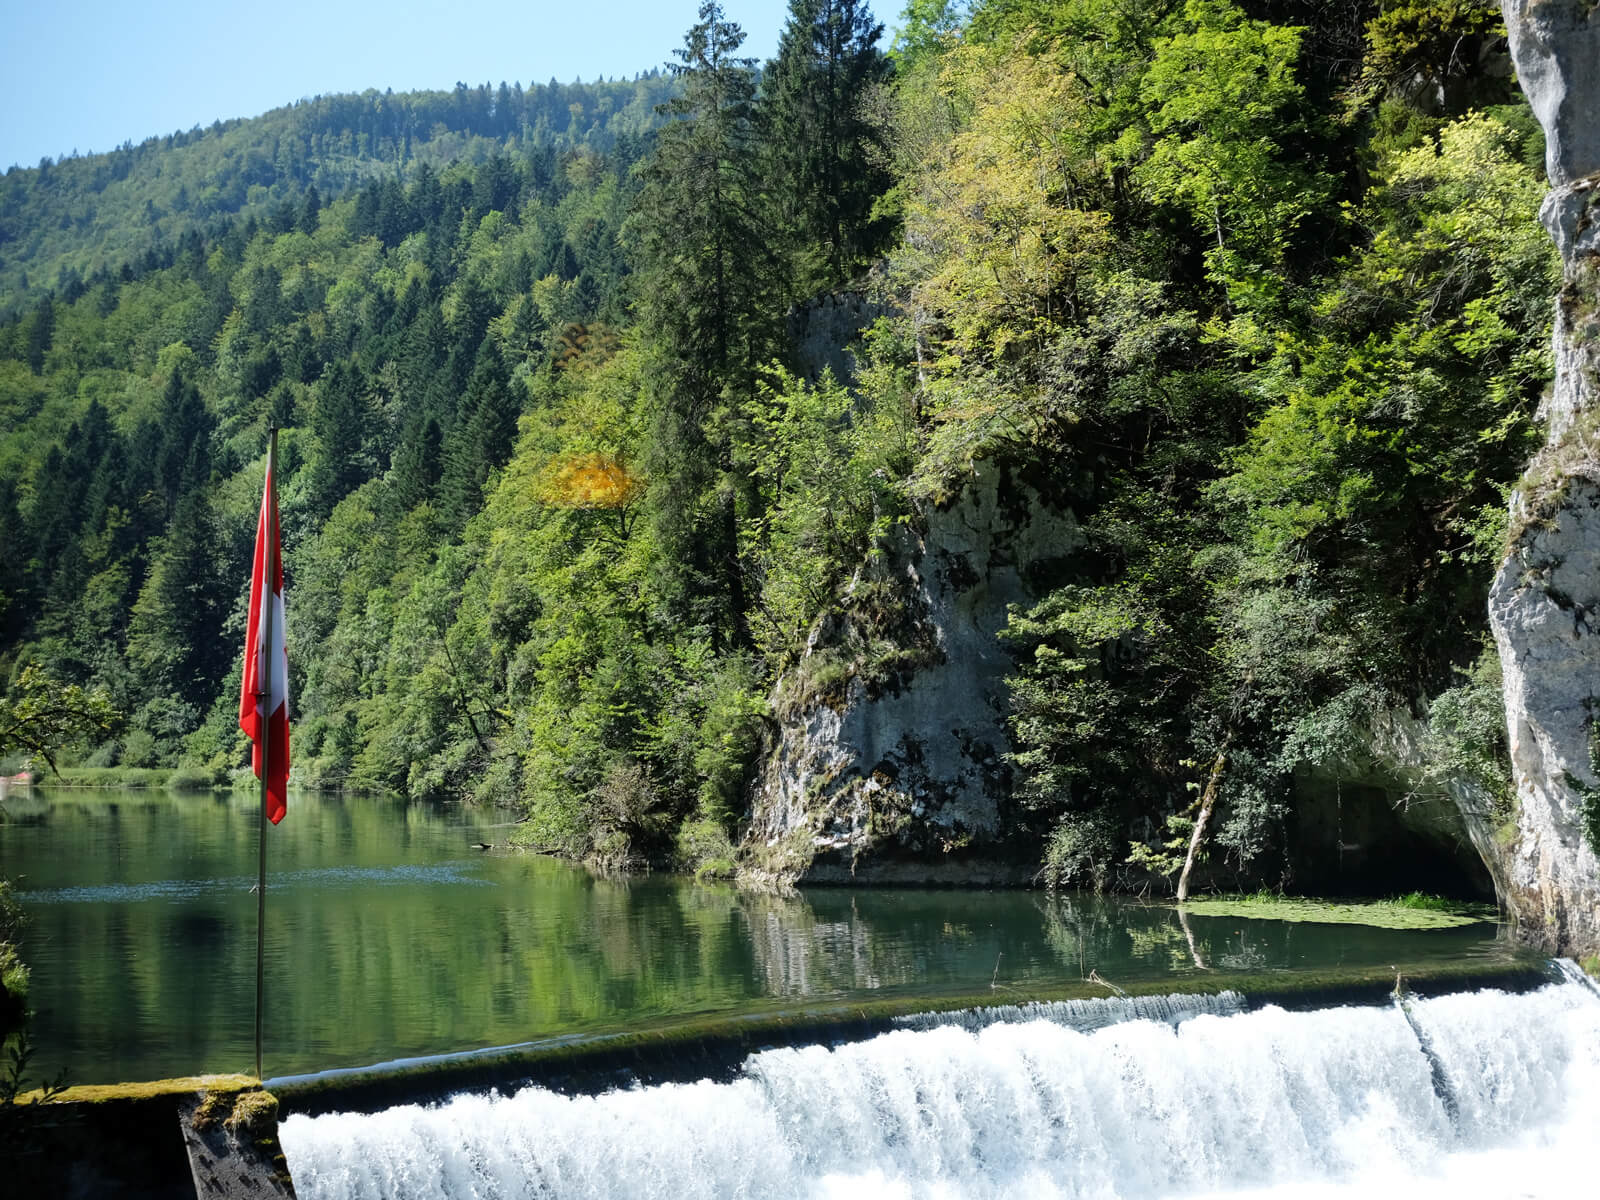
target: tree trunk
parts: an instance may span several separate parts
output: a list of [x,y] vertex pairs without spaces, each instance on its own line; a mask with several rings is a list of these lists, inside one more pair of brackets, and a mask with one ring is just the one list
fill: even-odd
[[1177,889],[1177,901],[1182,902],[1188,898],[1189,880],[1213,810],[1231,739],[1231,732],[1219,750],[1210,772],[1208,780],[1202,795],[1201,803]]

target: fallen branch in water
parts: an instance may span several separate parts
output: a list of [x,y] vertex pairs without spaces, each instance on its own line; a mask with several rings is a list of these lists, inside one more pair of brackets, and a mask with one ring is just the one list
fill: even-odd
[[1125,998],[1129,998],[1129,993],[1112,983],[1099,976],[1097,970],[1091,970],[1086,981],[1092,983],[1105,987],[1115,992],[1120,996]]

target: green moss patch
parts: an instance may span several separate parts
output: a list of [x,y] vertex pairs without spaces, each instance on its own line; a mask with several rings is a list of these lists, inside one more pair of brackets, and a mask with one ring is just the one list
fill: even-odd
[[[101,1103],[117,1101],[150,1099],[165,1096],[206,1092],[215,1095],[228,1095],[258,1088],[260,1083],[252,1076],[236,1074],[184,1077],[145,1082],[104,1085],[84,1085],[71,1087],[53,1097],[51,1102],[68,1103]],[[28,1103],[36,1094],[30,1093],[18,1098],[21,1103]]]
[[1420,902],[1413,897],[1391,900],[1331,901],[1311,898],[1245,896],[1206,898],[1186,902],[1180,907],[1191,915],[1271,920],[1301,923],[1360,925],[1393,930],[1430,930],[1454,928],[1495,920],[1494,910],[1486,906],[1427,900]]
[[278,1109],[278,1102],[274,1096],[262,1090],[251,1090],[236,1095],[231,1114],[224,1119],[225,1128],[238,1137],[258,1140],[271,1135],[276,1128]]

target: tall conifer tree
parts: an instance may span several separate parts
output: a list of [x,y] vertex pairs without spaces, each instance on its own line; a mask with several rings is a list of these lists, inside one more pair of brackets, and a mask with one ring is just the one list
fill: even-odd
[[838,285],[885,246],[891,222],[873,216],[873,203],[892,183],[881,144],[883,131],[868,120],[862,105],[869,88],[887,80],[892,64],[877,46],[883,31],[863,0],[790,0],[789,18],[763,84],[764,139],[775,219],[786,250],[792,295]]
[[672,67],[682,82],[682,93],[664,108],[675,120],[663,128],[648,167],[633,232],[641,269],[639,318],[666,368],[658,375],[651,473],[658,527],[669,560],[681,574],[675,590],[694,611],[693,619],[738,642],[746,642],[745,591],[737,544],[737,489],[726,422],[717,418],[728,402],[736,406],[752,392],[755,369],[773,353],[770,255],[758,208],[758,157],[754,126],[755,60],[737,55],[745,35],[738,25],[725,20],[720,4],[707,0]]

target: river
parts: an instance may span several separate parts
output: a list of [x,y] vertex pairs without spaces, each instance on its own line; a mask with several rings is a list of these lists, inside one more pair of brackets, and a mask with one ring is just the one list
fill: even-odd
[[[1083,1007],[920,1020],[866,1041],[761,1050],[728,1078],[582,1095],[533,1088],[369,1115],[291,1116],[283,1137],[303,1197],[594,1195],[1098,1195],[1303,1194],[1282,1186],[1428,1190],[1427,1179],[1510,1179],[1547,1151],[1584,1144],[1568,1118],[1600,1119],[1600,993],[1575,980],[1524,995],[1442,996],[1397,1006],[1293,1012],[1220,1000],[1190,1011],[1114,1010],[1116,987],[1187,986],[1223,971],[1247,993],[1322,970],[1526,962],[1492,922],[1426,933],[1180,915],[1167,905],[1028,892],[820,889],[784,898],[666,876],[609,880],[562,861],[505,850],[510,815],[373,798],[298,795],[269,840],[266,1073],[277,1077],[696,1018],[787,1012],[808,1005],[897,998],[906,1007],[979,992],[1002,1004],[1062,984],[1104,979],[1111,1015],[1086,1020]],[[44,790],[10,795],[0,835],[0,874],[14,878],[26,909],[39,1077],[64,1069],[78,1083],[250,1069],[257,811],[246,796]]]

